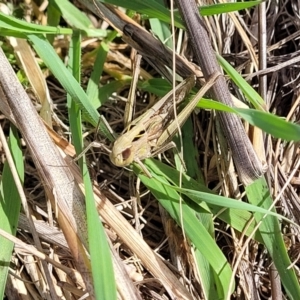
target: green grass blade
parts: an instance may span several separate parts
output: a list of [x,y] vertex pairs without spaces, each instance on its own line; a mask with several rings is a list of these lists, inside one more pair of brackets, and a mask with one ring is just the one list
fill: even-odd
[[[238,75],[239,82],[237,83],[247,95],[248,99],[259,108],[259,110],[238,108],[226,106],[225,104],[209,99],[200,99],[197,107],[205,109],[211,109],[233,113],[238,115],[252,125],[261,128],[265,132],[271,134],[273,137],[280,138],[287,141],[300,141],[300,125],[286,121],[282,118],[262,110],[263,103],[260,96],[256,92],[245,80]],[[170,85],[163,79],[152,79],[142,83],[139,87],[147,91],[152,92],[160,96],[162,96],[171,89]],[[254,102],[255,98],[257,102]]]
[[[80,166],[82,171],[85,190],[86,207],[89,247],[94,285],[96,299],[116,299],[116,288],[114,275],[111,257],[106,235],[102,224],[99,219],[93,195],[93,190],[89,174],[85,157],[80,160]],[[81,119],[81,113],[79,108],[68,94],[69,121],[73,139],[77,154],[81,153],[83,149],[83,143]],[[76,80],[80,81],[81,67],[81,36],[79,33],[73,35],[70,49],[71,49],[69,62],[70,62],[69,68],[71,69],[73,75]]]
[[[100,0],[99,2],[107,3],[126,8],[131,10],[136,11],[144,15],[145,18],[156,18],[160,20],[169,24],[170,24],[170,11],[163,5],[159,2],[154,0],[143,1],[143,0],[128,1],[118,0]],[[178,27],[183,27],[179,14],[178,13],[175,17],[175,26]],[[98,0],[94,1],[98,2]]]
[[97,108],[101,106],[105,101],[101,102],[102,98],[99,92],[99,86],[100,78],[102,74],[104,65],[109,49],[108,45],[104,42],[102,42],[97,50],[97,54],[96,59],[94,65],[96,66],[93,70],[90,78],[88,84],[86,92],[89,99],[94,108]]
[[[299,299],[300,291],[299,283],[297,277],[293,268],[289,268],[291,264],[283,239],[279,223],[277,218],[272,216],[267,216],[263,221],[259,228],[259,230],[269,254],[278,271],[281,281],[290,299]],[[273,202],[265,179],[261,178],[253,184],[246,188],[247,196],[250,203],[257,205],[265,209],[269,209]],[[257,222],[261,220],[262,216],[261,214],[255,213],[254,215]]]
[[65,34],[67,35],[72,34],[73,30],[69,28],[51,27],[53,26],[45,26],[34,24],[29,23],[25,21],[17,19],[17,18],[0,13],[0,24],[1,32],[0,30],[1,35],[5,36],[7,32],[10,32],[10,36],[14,36],[19,37],[20,35],[24,37],[28,34],[52,34],[56,35],[61,34]]
[[69,1],[65,0],[49,0],[49,4],[55,7],[60,11],[62,16],[69,25],[82,31],[82,34],[85,34],[86,36],[101,37],[106,37],[107,33],[107,31],[106,30],[98,29],[94,28],[94,27],[91,21],[87,16],[86,14],[85,14],[76,7]]
[[[192,120],[189,117],[181,130],[182,134],[183,156],[187,171],[187,175],[193,178],[198,182],[204,183],[203,176],[201,173],[197,159],[198,155],[198,151],[194,145],[193,140],[193,133],[194,133]],[[196,247],[194,250],[194,255],[203,292],[205,299],[218,299],[218,293],[215,286],[216,276],[214,271],[209,262],[203,254]],[[214,238],[214,229],[213,214],[204,211],[196,213],[197,211],[196,209],[195,214],[210,235]],[[178,136],[175,136],[174,141],[176,144],[178,149],[180,149],[179,144],[180,140],[179,140]]]
[[161,41],[168,47],[171,49],[173,48],[172,44],[171,33],[169,26],[169,25],[155,18],[150,18],[149,21],[151,26],[151,30],[159,39]]
[[122,88],[126,85],[128,85],[130,84],[130,80],[126,81],[116,80],[117,81],[112,81],[106,84],[99,88],[99,99],[97,99],[97,102],[93,101],[92,104],[95,108],[98,108],[106,102],[113,93]]
[[[0,228],[10,234],[15,236],[20,212],[21,202],[13,177],[7,162],[6,160],[1,178],[0,191]],[[12,252],[14,247],[13,243],[1,236],[0,237],[0,256],[1,260],[0,275],[0,299],[4,299],[4,294],[8,272],[11,260]],[[24,182],[24,167],[23,156],[17,130],[12,124],[9,136],[9,140],[8,142],[11,153],[13,157],[16,168],[22,183]]]
[[186,235],[196,247],[205,257],[212,267],[217,276],[214,283],[220,299],[224,298],[224,295],[228,293],[229,286],[229,282],[232,272],[228,262],[214,240],[197,218],[194,211],[184,203],[182,203],[182,210],[180,209],[179,200],[179,194],[172,188],[168,188],[168,183],[163,176],[156,176],[157,180],[149,180],[149,178],[140,174],[139,177],[144,184],[149,188],[151,192],[177,223],[181,226],[181,213],[183,217],[183,228]]
[[[60,11],[55,7],[53,5],[49,4],[47,8],[47,22],[49,26],[59,26],[61,15]],[[54,44],[53,43],[55,39],[55,36],[53,35],[46,35],[47,38],[50,44]]]
[[29,35],[28,37],[37,53],[42,59],[45,64],[51,71],[74,100],[78,106],[82,109],[83,113],[86,117],[87,121],[89,121],[92,125],[96,126],[99,118],[99,114],[90,104],[89,100],[81,87],[74,77],[70,73],[55,52],[53,48],[43,36]]
[[252,109],[246,109],[229,107],[219,102],[211,100],[206,99],[202,99],[197,106],[206,109],[212,109],[234,113],[238,114],[242,118],[244,119],[252,125],[261,128],[265,132],[271,134],[273,137],[280,138],[287,141],[300,141],[300,125],[293,123],[287,121],[282,118],[270,113]]
[[[33,35],[29,35],[28,38],[33,43],[33,47],[44,62],[54,75],[59,81],[65,90],[69,93],[72,98],[82,111],[84,119],[90,123],[95,127],[97,126],[99,119],[99,115],[97,111],[91,104],[86,94],[74,77],[69,72],[46,39],[40,36]],[[104,123],[100,123],[100,128],[101,134],[107,138],[111,141],[115,140],[111,134],[109,129],[105,127]]]
[[[203,201],[208,204],[216,205],[223,208],[227,208],[243,210],[247,210],[249,211],[272,215],[288,222],[290,222],[290,220],[274,212],[271,212],[263,208],[247,203],[239,201],[229,198],[211,193],[211,191],[203,186],[202,186],[201,190],[195,189],[185,188],[185,182],[183,178],[182,188],[176,185],[170,185],[170,183],[164,183],[165,187],[167,187],[183,194],[190,198],[194,203],[200,206]],[[148,179],[153,181],[156,180],[160,180],[160,175],[166,179],[170,179],[169,174],[163,173],[157,166],[154,161],[148,160],[144,163],[151,168],[150,169],[153,176],[153,180],[152,178]],[[146,181],[146,179],[143,180]]]
[[[228,224],[232,227],[241,232],[247,227],[245,234],[249,236],[253,231],[256,224],[252,222],[253,223],[248,224],[250,219],[253,217],[253,214],[243,209],[231,209],[229,208],[221,213],[220,212],[221,208],[220,207],[225,203],[227,198],[218,198],[222,201],[217,204],[219,205],[214,205],[210,203],[202,202],[197,204],[193,201],[188,202],[188,198],[185,199],[188,205],[197,212],[208,212],[214,215],[218,215],[218,218],[222,220]],[[145,161],[145,163],[153,175],[154,176],[156,174],[165,178],[170,182],[177,186],[179,185],[179,172],[171,167],[166,165],[159,161],[154,159],[150,159]],[[205,185],[201,183],[196,181],[190,177],[185,174],[182,174],[182,186],[187,189],[201,191],[205,193],[210,193],[215,196],[215,193],[208,189]],[[255,239],[260,242],[264,242],[263,241],[259,232],[256,232],[254,236]]]
[[[170,193],[170,189],[175,189],[186,194],[195,201],[201,199],[206,201],[207,207],[200,203],[201,207],[209,209],[213,212],[216,204],[223,207],[227,206],[230,199],[206,193],[207,188],[187,177],[183,174],[182,184],[187,190],[171,187],[168,182],[178,179],[179,173],[175,170],[155,160],[147,160],[146,164],[153,176],[152,181],[145,177],[143,181],[159,201],[164,197]],[[256,239],[265,245],[277,268],[283,284],[289,295],[294,299],[299,291],[299,286],[294,271],[287,269],[291,263],[286,252],[279,226],[278,219],[283,217],[272,211],[273,216],[269,215],[260,226],[259,235],[256,235]],[[266,212],[272,202],[266,183],[264,178],[260,178],[251,185],[246,187],[247,195],[253,211],[259,211],[262,209]],[[247,203],[243,203],[235,200],[236,204],[230,202],[229,206],[239,208],[236,214],[233,212],[237,209],[228,209],[217,217],[225,221],[227,217],[228,224],[242,232],[253,214],[243,215],[242,219],[238,219],[243,213],[243,208],[249,207]],[[254,213],[257,222],[261,220],[262,213]],[[155,186],[154,180],[158,180],[161,185],[161,190]],[[253,230],[253,224],[250,224],[251,230],[247,230],[247,235],[251,234]],[[173,202],[171,206],[176,202],[174,198],[169,198],[169,202]],[[193,190],[197,185],[197,189]],[[198,192],[202,190],[205,192]],[[203,199],[200,195],[204,196]],[[288,222],[288,219],[284,219]]]
[[168,93],[172,88],[171,84],[165,79],[159,78],[153,78],[146,81],[140,82],[139,83],[138,87],[144,90],[154,94],[160,97],[162,97]]
[[[195,255],[196,261],[198,265],[200,279],[205,299],[218,299],[218,295],[217,291],[215,287],[216,275],[213,271],[213,269],[210,265],[209,262],[203,254],[197,249],[195,249]],[[212,237],[214,240],[214,223],[212,217],[212,215],[208,213],[198,213],[197,216],[199,220],[203,225],[208,232]]]
[[264,111],[265,109],[265,103],[263,99],[260,96],[245,80],[222,56],[218,55],[217,55],[218,60],[220,64],[225,71],[230,77],[233,81],[241,90],[244,94],[245,96],[256,109]]
[[97,300],[107,299],[108,300],[112,300],[117,299],[117,292],[111,256],[106,234],[97,212],[93,195],[93,191],[89,174],[89,173],[85,163],[83,166],[83,177],[85,189],[86,205],[87,214],[88,236],[92,270],[95,291]]
[[[82,127],[81,123],[82,121],[81,116],[81,112],[79,108],[76,103],[70,95],[71,94],[67,94],[68,116],[73,143],[76,150],[78,156],[83,150],[83,146]],[[70,71],[70,75],[72,74],[77,82],[80,82],[81,78],[81,49],[80,45],[81,41],[81,36],[78,31],[72,35],[72,37],[70,46],[69,61],[68,67]],[[82,163],[84,162],[80,158],[79,163],[82,170]]]
[[[152,0],[145,1],[139,0],[132,1],[114,0],[94,0],[97,1],[123,7],[131,10],[136,11],[144,15],[144,19],[152,18],[156,18],[160,20],[169,24],[171,23],[170,12],[167,8],[158,1]],[[218,4],[207,6],[202,6],[199,10],[200,14],[204,16],[219,14],[229,12],[246,9],[257,5],[263,1],[246,1],[248,2],[230,3],[226,3]],[[175,25],[177,27],[182,28],[184,27],[179,14],[177,11],[174,13]]]
[[[200,182],[204,185],[204,178],[200,168],[199,167],[199,163],[198,159],[199,155],[197,147],[195,147],[194,142],[194,130],[193,125],[192,118],[188,118],[186,122],[183,126],[182,128],[183,152],[183,156],[185,164],[186,164],[187,174],[189,176],[198,182]],[[175,139],[175,143],[178,145],[176,141]]]
[[208,16],[213,15],[220,14],[237,11],[242,10],[256,6],[265,0],[260,0],[258,1],[254,1],[236,2],[220,3],[202,7],[199,10],[200,14],[204,16]]

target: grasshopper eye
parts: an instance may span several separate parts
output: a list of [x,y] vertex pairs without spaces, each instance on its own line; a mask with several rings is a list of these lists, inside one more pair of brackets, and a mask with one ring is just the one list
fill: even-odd
[[126,160],[130,157],[131,153],[131,152],[130,148],[128,148],[122,152],[122,156],[123,160]]

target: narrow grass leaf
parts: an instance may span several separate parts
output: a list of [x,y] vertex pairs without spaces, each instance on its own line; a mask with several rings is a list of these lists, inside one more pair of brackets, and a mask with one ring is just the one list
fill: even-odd
[[99,218],[95,205],[95,201],[93,195],[93,191],[89,174],[89,173],[85,163],[83,166],[83,179],[85,188],[85,192],[87,216],[88,233],[89,247],[94,285],[97,300],[107,299],[112,300],[117,299],[117,293],[112,261],[109,247],[106,235],[102,224]]
[[17,18],[0,13],[0,19],[1,35],[3,35],[7,32],[3,31],[6,30],[10,32],[12,34],[9,36],[15,36],[14,33],[18,36],[15,37],[18,37],[20,35],[24,36],[28,34],[53,34],[57,35],[59,34],[63,34],[67,35],[72,34],[73,30],[69,28],[54,27],[50,26],[46,26],[34,24],[29,23],[25,21],[17,19]]
[[[85,190],[87,224],[88,230],[89,252],[90,254],[95,293],[97,299],[116,299],[116,288],[115,281],[109,247],[102,223],[100,222],[95,203],[91,181],[89,174],[85,157],[81,158],[79,163],[82,173]],[[70,126],[75,147],[78,154],[82,152],[83,143],[81,117],[81,112],[79,108],[68,94],[68,105]],[[81,73],[81,36],[78,31],[74,36],[73,34],[70,49],[69,67],[74,77],[77,81],[80,81]]]
[[242,10],[253,7],[264,1],[262,0],[258,0],[260,1],[252,1],[224,3],[220,3],[202,7],[199,10],[200,14],[204,16],[206,16],[220,14],[237,11]]
[[[203,185],[202,186],[201,190],[204,190],[204,192],[202,191],[185,188],[183,188],[176,185],[170,185],[170,183],[165,183],[164,181],[164,185],[169,188],[173,189],[187,196],[199,206],[203,201],[209,204],[217,205],[217,206],[235,209],[246,210],[254,212],[257,212],[265,214],[269,214],[275,216],[288,222],[290,222],[290,220],[276,213],[267,210],[257,206],[252,205],[248,203],[243,202],[233,199],[211,193],[211,191]],[[149,180],[160,180],[161,175],[166,179],[168,179],[168,175],[164,173],[163,175],[160,170],[157,170],[157,166],[149,159],[145,160],[145,165],[150,166],[151,173],[154,177]],[[184,187],[184,183],[181,185]]]
[[[218,295],[215,287],[216,275],[213,270],[205,256],[196,248],[194,252],[196,261],[198,266],[201,266],[197,269],[199,269],[200,282],[201,282],[204,295],[204,299],[218,299]],[[214,223],[212,218],[212,214],[206,213],[197,213],[197,217],[214,240],[215,239],[214,234]]]
[[265,132],[271,134],[273,137],[280,138],[287,141],[300,141],[300,125],[293,123],[287,121],[282,118],[270,113],[262,111],[252,109],[248,109],[238,108],[229,107],[219,102],[211,100],[206,99],[202,99],[197,106],[206,109],[212,109],[234,113],[238,114],[242,118],[244,119],[252,125],[261,128]]
[[[7,161],[4,164],[3,172],[1,177],[0,190],[0,228],[15,237],[17,228],[20,211],[21,203],[20,197]],[[6,284],[7,276],[9,269],[14,246],[12,242],[0,236],[0,255],[1,259],[0,278],[0,299],[4,299],[4,295]],[[20,141],[18,135],[18,131],[12,124],[11,126],[8,143],[19,177],[22,183],[24,182],[24,164]]]
[[182,128],[183,151],[183,159],[186,165],[187,173],[187,175],[194,179],[198,182],[201,182],[204,186],[204,178],[200,168],[199,167],[199,155],[197,147],[195,147],[194,142],[194,130],[193,125],[192,118],[188,118]]
[[225,71],[230,77],[233,81],[241,90],[244,94],[250,103],[258,110],[265,111],[266,106],[264,101],[260,96],[245,80],[222,56],[218,55],[217,55],[217,58],[220,64]]
[[[253,232],[256,222],[253,222],[249,224],[249,220],[253,218],[253,214],[243,209],[232,209],[228,208],[224,210],[223,207],[223,203],[226,203],[227,199],[226,197],[222,198],[218,205],[216,205],[202,201],[200,204],[190,200],[188,203],[188,198],[185,199],[186,203],[194,210],[198,212],[208,212],[214,215],[218,215],[218,218],[222,220],[237,230],[241,232],[247,227],[245,234],[249,236]],[[154,177],[157,175],[165,178],[169,182],[177,186],[179,185],[179,172],[171,167],[155,159],[148,159],[144,161],[144,162],[153,176]],[[205,193],[209,193],[215,196],[215,193],[208,189],[205,185],[198,182],[193,179],[187,175],[183,173],[182,176],[182,187],[190,190],[194,190],[201,191]],[[263,242],[262,238],[259,232],[256,232],[254,236],[255,239],[260,242]]]
[[[107,3],[126,8],[135,11],[147,16],[143,16],[146,18],[156,18],[169,24],[171,23],[170,20],[170,11],[163,5],[159,2],[154,0],[143,1],[143,0],[128,1],[118,0],[100,0],[99,2]],[[178,14],[174,16],[175,18],[175,26],[178,27],[183,27],[182,22],[179,16],[179,14]]]
[[[160,2],[153,0],[144,1],[140,0],[131,1],[115,0],[100,0],[100,2],[113,4],[114,5],[123,7],[128,9],[133,10],[145,15],[143,19],[150,18],[156,18],[171,25],[170,11],[163,5]],[[246,1],[248,2],[230,3],[223,3],[207,6],[202,6],[198,9],[201,15],[206,16],[218,14],[240,10],[246,9],[257,5],[263,1]],[[179,14],[177,10],[174,14],[175,22],[175,26],[179,28],[184,28],[184,27]]]
[[168,24],[159,20],[155,18],[154,18],[149,19],[149,20],[151,27],[151,29],[153,32],[159,39],[165,45],[171,49],[172,49],[172,44],[171,33],[170,28]]
[[104,42],[102,42],[97,50],[96,61],[95,59],[94,67],[89,80],[86,92],[89,99],[93,107],[96,108],[100,107],[103,103],[100,101],[103,99],[99,94],[99,84],[103,69],[109,49],[108,45]]
[[[76,150],[78,156],[83,150],[82,124],[81,111],[79,107],[73,99],[70,94],[67,94],[67,98],[68,114],[73,143]],[[68,67],[70,74],[74,76],[74,78],[77,82],[81,82],[81,50],[80,46],[81,40],[81,36],[79,32],[74,33],[71,38],[69,57],[69,62]],[[82,170],[82,164],[84,160],[80,159],[79,164]]]
[[[199,157],[198,153],[198,149],[194,146],[194,134],[192,118],[189,117],[183,126],[181,131],[182,133],[183,155],[183,160],[185,164],[187,171],[187,175],[195,180],[204,184],[204,179],[199,167],[199,164],[197,158]],[[196,248],[194,251],[194,256],[197,264],[199,275],[200,281],[202,284],[203,293],[205,299],[218,299],[218,295],[215,286],[215,274],[213,271],[213,269],[204,255]],[[207,231],[212,237],[214,240],[214,229],[213,214],[206,212],[195,212],[196,216],[203,225]],[[174,141],[178,148],[179,144],[179,140],[175,135]]]
[[144,90],[154,94],[160,97],[162,97],[168,93],[172,88],[171,84],[165,79],[159,78],[155,78],[144,81],[141,84],[139,81],[138,87]]
[[126,81],[120,80],[116,80],[108,83],[99,88],[99,97],[96,102],[95,100],[97,99],[95,97],[93,102],[91,102],[94,108],[98,109],[98,108],[110,99],[108,98],[114,94],[112,93],[116,93],[117,91],[125,86],[130,84],[130,80]]
[[[214,284],[215,284],[220,300],[228,291],[230,277],[232,273],[231,269],[226,259],[214,240],[197,218],[194,211],[192,210],[183,202],[181,207],[179,204],[179,194],[167,185],[167,181],[162,177],[157,176],[158,180],[149,180],[149,178],[143,175],[139,174],[139,177],[159,202],[168,212],[178,225],[182,227],[186,235],[200,252],[202,253],[209,262],[217,276]],[[183,224],[181,224],[181,214],[182,216]],[[137,173],[138,169],[136,169]]]
[[[279,223],[277,218],[270,215],[263,219],[262,223],[259,228],[262,237],[265,245],[279,274],[281,281],[290,299],[298,299],[300,294],[300,286],[297,277],[293,268],[290,268],[291,264],[283,239]],[[269,209],[273,202],[265,178],[262,177],[253,184],[247,187],[246,188],[247,196],[250,203],[257,205],[265,209]],[[261,221],[262,217],[262,214],[255,213],[254,215],[257,222]]]
[[[51,26],[58,27],[60,23],[61,15],[60,11],[58,10],[56,6],[54,6],[49,3],[48,7],[47,8],[47,22],[49,26]],[[56,36],[52,35],[46,35],[47,38],[50,44],[53,44],[54,40],[55,40]]]
[[195,190],[191,190],[173,186],[169,185],[167,186],[171,188],[172,188],[181,193],[187,196],[196,203],[198,204],[204,201],[211,204],[218,205],[222,207],[230,208],[235,209],[242,209],[254,212],[257,212],[275,216],[281,219],[285,220],[289,222],[290,220],[274,212],[271,212],[260,207],[256,206],[243,202],[233,199],[217,195],[215,195],[208,193],[202,192]]
[[[57,55],[52,47],[45,38],[35,35],[29,35],[28,38],[33,43],[33,47],[44,62],[61,84],[65,90],[69,93],[72,98],[80,108],[82,111],[84,119],[96,127],[99,121],[99,114],[95,108],[91,104],[86,94],[81,87],[74,77],[70,73]],[[100,130],[102,135],[109,139],[111,141],[115,140],[111,134],[109,129],[105,125],[104,123],[101,123]]]
[[100,37],[104,37],[108,34],[106,30],[98,29],[94,28],[94,27],[91,21],[87,16],[86,14],[85,14],[76,7],[69,1],[65,0],[51,0],[48,2],[52,5],[58,7],[56,8],[60,10],[62,16],[69,25],[75,28],[79,29],[88,36]]
[[81,87],[74,77],[70,73],[57,55],[53,48],[46,39],[41,36],[33,35],[29,35],[28,38],[33,44],[34,48],[45,64],[59,81],[67,92],[69,93],[76,103],[81,109],[86,116],[87,120],[93,125],[96,126],[99,118],[99,114],[90,104],[89,100]]
[[[199,182],[204,183],[203,175],[201,173],[197,159],[198,155],[197,149],[194,145],[194,139],[193,134],[194,134],[192,118],[188,118],[186,122],[183,126],[181,130],[182,135],[183,155],[183,160],[185,164],[187,171],[187,175],[193,178]],[[215,286],[215,274],[213,271],[213,269],[204,255],[196,247],[194,250],[194,255],[199,275],[200,281],[202,283],[202,287],[205,299],[218,299],[218,295]],[[203,225],[209,234],[214,238],[214,226],[213,217],[212,213],[204,212],[198,212],[194,211],[195,215]],[[177,134],[173,139],[178,149],[180,149],[179,144],[180,141]]]

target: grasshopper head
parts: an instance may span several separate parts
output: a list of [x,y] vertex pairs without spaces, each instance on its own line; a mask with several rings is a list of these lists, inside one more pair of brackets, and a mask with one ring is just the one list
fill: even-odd
[[128,146],[127,143],[123,140],[119,139],[117,140],[116,140],[113,146],[112,151],[110,154],[110,159],[113,164],[119,167],[123,167],[128,165],[132,163],[134,159],[134,154],[131,149],[131,143],[128,143]]

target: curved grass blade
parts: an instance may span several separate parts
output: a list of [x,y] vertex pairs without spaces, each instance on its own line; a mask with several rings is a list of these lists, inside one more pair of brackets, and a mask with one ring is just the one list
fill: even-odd
[[212,109],[234,113],[238,114],[242,118],[244,119],[252,125],[261,128],[264,132],[268,133],[277,138],[280,138],[287,141],[300,141],[300,125],[293,123],[287,121],[282,118],[270,113],[262,111],[251,109],[236,108],[230,107],[216,101],[206,99],[202,99],[197,106],[206,109]]
[[[298,299],[300,294],[300,288],[298,279],[293,268],[290,268],[291,264],[283,239],[279,223],[276,217],[269,215],[263,221],[259,228],[260,233],[263,239],[264,244],[268,251],[268,252],[272,259],[280,276],[281,281],[290,299]],[[267,209],[272,206],[273,201],[268,188],[267,181],[263,177],[259,179],[252,185],[246,188],[247,195],[250,203],[257,205],[263,208]],[[262,215],[255,212],[254,216],[257,222],[261,221]]]
[[[228,292],[229,284],[229,280],[232,273],[230,266],[225,257],[209,233],[196,216],[194,211],[183,202],[181,209],[179,203],[179,194],[173,189],[168,187],[167,182],[163,176],[157,176],[158,180],[149,179],[148,177],[140,174],[139,176],[141,180],[147,187],[160,203],[168,212],[175,221],[181,226],[181,214],[183,217],[183,229],[186,235],[207,260],[210,264],[217,276],[214,283],[219,297],[221,300]],[[134,169],[138,172],[137,168]]]

